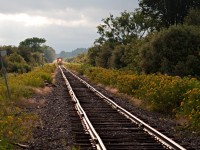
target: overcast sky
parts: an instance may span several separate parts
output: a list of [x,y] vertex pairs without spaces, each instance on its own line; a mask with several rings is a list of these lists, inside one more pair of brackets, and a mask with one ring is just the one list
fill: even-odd
[[108,17],[111,13],[117,16],[125,10],[130,11],[134,11],[138,6],[138,0],[0,0],[0,46],[7,45],[13,45],[18,46],[19,43],[27,38],[37,37],[41,38],[45,38],[47,40],[46,45],[50,46],[55,49],[58,54],[61,51],[71,51],[77,48],[86,48],[91,47],[95,39],[99,37],[96,27],[102,23],[102,19]]

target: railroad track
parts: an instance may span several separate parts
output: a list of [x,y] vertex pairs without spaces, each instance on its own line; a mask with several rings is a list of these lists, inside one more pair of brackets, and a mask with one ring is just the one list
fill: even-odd
[[72,129],[75,137],[76,145],[80,145],[80,149],[84,149],[113,150],[138,150],[147,149],[158,150],[167,149],[182,150],[186,150],[185,148],[175,142],[171,139],[161,133],[127,111],[119,106],[110,99],[106,97],[91,86],[86,82],[62,66],[59,66],[61,72],[72,100],[70,108],[71,116],[71,120],[74,125],[73,125]]

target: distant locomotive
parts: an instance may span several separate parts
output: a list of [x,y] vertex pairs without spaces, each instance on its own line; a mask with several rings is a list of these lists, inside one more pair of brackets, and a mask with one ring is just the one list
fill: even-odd
[[63,61],[62,62],[62,58],[57,58],[57,63],[58,65],[62,65]]

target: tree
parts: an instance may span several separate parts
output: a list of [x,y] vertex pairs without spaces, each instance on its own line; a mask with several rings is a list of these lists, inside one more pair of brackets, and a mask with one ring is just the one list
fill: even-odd
[[173,26],[158,33],[154,33],[151,37],[147,37],[148,41],[149,42],[147,42],[141,46],[140,55],[140,65],[144,72],[147,73],[153,73],[160,72],[166,74],[173,75],[186,76],[184,75],[200,76],[200,65],[199,67],[200,61],[200,31],[198,27],[190,26],[184,26],[181,25],[177,26]]
[[55,54],[56,56],[55,51],[52,47],[47,46],[43,46],[42,50],[43,48],[44,57],[47,61],[49,63],[53,62],[54,58],[55,60]]
[[0,47],[0,50],[6,50],[8,56],[9,55],[13,53],[17,52],[18,47],[10,45],[8,46],[4,46]]
[[118,45],[120,46],[116,46],[111,55],[109,62],[109,67],[112,68],[119,69],[125,67],[126,65],[123,61],[122,59],[124,55],[125,49],[126,46],[124,45]]
[[21,42],[20,43],[18,47],[18,52],[23,58],[24,56],[25,61],[30,65],[33,67],[34,66],[41,65],[42,61],[42,54],[44,49],[43,48],[42,44],[46,42],[47,41],[43,38],[40,38],[35,37],[31,38],[28,38]]
[[99,51],[100,53],[100,46],[98,45],[96,45],[88,49],[87,58],[88,58],[87,63],[92,64],[90,65],[96,66],[96,59],[98,56]]
[[110,15],[110,16],[102,20],[104,24],[99,24],[101,25],[97,26],[97,33],[101,34],[99,35],[101,36],[97,39],[95,41],[96,44],[100,44],[100,45],[106,42],[108,42],[118,44],[122,44],[126,45],[126,44],[131,42],[132,40],[143,36],[145,31],[147,28],[143,26],[145,25],[143,21],[144,21],[142,17],[143,17],[139,11],[131,12],[129,12],[125,11],[121,13],[121,16],[113,18],[115,17],[111,14]]
[[79,54],[75,57],[67,58],[66,60],[67,62],[80,63],[86,63],[87,59],[87,55],[84,53],[80,53],[82,54]]
[[116,68],[125,67],[127,64],[125,60],[124,61],[125,55],[124,57],[125,47],[127,46],[134,41],[143,37],[151,30],[148,25],[150,24],[149,20],[145,18],[139,9],[138,8],[135,12],[131,12],[123,11],[119,17],[114,17],[111,13],[110,16],[102,20],[104,24],[100,24],[97,28],[97,32],[101,35],[100,36],[99,38],[95,40],[95,46],[89,49],[88,54],[88,61],[90,64],[102,67],[111,68]]
[[141,11],[145,16],[149,16],[151,20],[155,21],[156,22],[155,27],[158,31],[159,30],[163,27],[169,27],[170,25],[179,24],[183,24],[184,20],[184,19],[187,15],[190,8],[200,8],[200,1],[198,0],[140,0],[139,5],[141,9]]
[[25,47],[30,48],[32,52],[37,52],[37,51],[41,52],[42,50],[41,49],[41,45],[47,41],[43,38],[40,38],[34,37],[32,38],[28,38],[21,42],[20,41],[19,47]]
[[105,43],[105,44],[101,46],[96,58],[95,57],[95,62],[96,66],[102,67],[105,68],[109,68],[111,53],[112,55],[113,48],[111,44],[109,43]]
[[33,62],[32,54],[30,53],[33,53],[29,50],[30,49],[24,46],[19,46],[18,51],[17,49],[17,53],[23,57],[26,62],[30,64],[32,62]]
[[188,14],[185,18],[184,23],[188,25],[191,25],[200,26],[200,9],[196,9],[192,8],[192,10],[191,8]]
[[122,65],[129,69],[138,73],[142,71],[141,70],[139,66],[139,61],[140,63],[139,56],[139,51],[141,47],[145,45],[145,42],[148,42],[144,40],[147,38],[144,38],[136,40],[133,41],[129,44],[124,47],[124,51],[122,56],[121,57],[120,61],[125,65]]
[[22,73],[30,71],[30,67],[26,62],[23,57],[18,54],[16,52],[11,54],[7,56],[6,55],[5,62],[6,62],[5,65],[7,69],[8,72],[13,72]]

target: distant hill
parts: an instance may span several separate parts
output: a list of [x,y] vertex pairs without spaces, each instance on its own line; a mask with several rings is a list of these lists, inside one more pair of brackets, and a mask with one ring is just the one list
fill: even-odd
[[57,54],[57,57],[68,58],[70,58],[78,56],[80,54],[85,53],[89,50],[85,48],[78,48],[70,52],[61,51],[60,54]]

